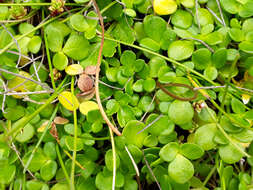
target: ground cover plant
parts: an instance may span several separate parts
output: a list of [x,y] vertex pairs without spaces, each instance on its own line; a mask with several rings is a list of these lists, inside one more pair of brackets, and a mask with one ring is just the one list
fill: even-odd
[[0,0],[0,103],[1,107],[0,120],[0,189],[55,190],[98,190],[122,189],[126,190],[149,189],[178,190],[204,190],[208,189],[223,190],[244,190],[253,189],[253,127],[253,99],[253,0],[93,0],[53,1],[39,0],[24,1],[20,0]]

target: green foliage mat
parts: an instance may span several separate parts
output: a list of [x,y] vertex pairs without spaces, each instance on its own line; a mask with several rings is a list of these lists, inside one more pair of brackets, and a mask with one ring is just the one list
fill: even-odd
[[75,190],[115,190],[159,189],[166,190],[204,190],[208,189],[223,190],[247,190],[253,188],[253,142],[253,99],[253,0],[96,0],[51,0],[12,1],[0,0],[0,184],[0,189],[19,190]]

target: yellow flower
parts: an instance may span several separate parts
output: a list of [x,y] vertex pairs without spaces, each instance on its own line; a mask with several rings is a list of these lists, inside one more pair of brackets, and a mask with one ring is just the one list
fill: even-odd
[[173,14],[177,9],[177,4],[175,0],[154,0],[153,5],[153,6],[155,13],[159,14],[160,15],[164,15]]

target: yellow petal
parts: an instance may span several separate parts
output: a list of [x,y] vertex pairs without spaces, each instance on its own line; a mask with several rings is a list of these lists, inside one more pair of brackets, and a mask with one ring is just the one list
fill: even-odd
[[251,97],[250,95],[246,94],[242,94],[242,99],[244,104],[246,104],[250,101]]
[[92,101],[84,101],[86,102],[82,102],[79,107],[81,113],[85,115],[87,115],[89,111],[96,110],[100,109],[99,108],[97,103]]
[[72,75],[77,75],[83,73],[83,67],[81,65],[77,64],[74,64],[70,65],[65,68],[65,72],[69,75],[74,76]]
[[155,13],[156,13],[160,15],[166,15],[174,13],[177,9],[177,4],[175,0],[154,0],[153,5]]
[[72,111],[78,108],[79,107],[79,103],[77,98],[75,97],[77,96],[73,96],[73,98],[71,92],[65,91],[61,92],[58,96],[59,102],[67,109],[71,111]]

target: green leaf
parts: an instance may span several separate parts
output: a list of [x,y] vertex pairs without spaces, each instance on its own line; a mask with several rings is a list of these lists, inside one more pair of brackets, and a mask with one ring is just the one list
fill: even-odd
[[[24,22],[25,23],[21,23],[18,28],[20,33],[23,34],[24,34],[34,29],[34,26],[31,24]],[[36,33],[34,32],[33,32],[28,35],[30,37],[31,37]]]
[[173,161],[176,157],[179,151],[179,144],[175,142],[171,142],[162,147],[159,153],[159,155],[161,158],[162,159],[165,161],[169,162]]
[[145,112],[152,112],[155,108],[155,104],[156,103],[152,102],[152,98],[149,96],[143,96],[140,100],[138,104],[138,107],[144,111]]
[[189,28],[192,24],[192,16],[189,12],[179,9],[172,15],[171,21],[173,25],[180,28],[185,29]]
[[68,39],[63,49],[63,52],[69,57],[75,60],[79,60],[83,59],[88,56],[89,52],[90,45],[89,44],[88,40],[86,40],[83,36],[76,34],[72,34]]
[[33,54],[37,54],[39,51],[41,47],[41,43],[42,41],[40,37],[38,36],[33,36],[29,42],[28,47],[29,51],[33,53]]
[[70,17],[70,23],[73,28],[78,31],[81,32],[87,31],[89,28],[89,26],[84,16],[79,14],[74,14],[74,15]]
[[61,52],[57,52],[53,57],[53,64],[56,69],[61,71],[65,69],[66,68],[68,64],[68,60],[67,56],[63,53]]
[[[19,119],[25,115],[25,108],[21,106],[17,106],[15,107],[10,107],[6,108],[4,113],[3,114],[4,118],[6,118],[8,120],[15,121]],[[14,113],[16,114],[13,114]]]
[[121,127],[125,127],[128,122],[132,120],[135,120],[135,116],[133,111],[130,106],[122,106],[119,110],[119,112],[117,114],[117,119],[119,123],[119,124]]
[[200,158],[204,155],[204,151],[199,145],[191,143],[185,143],[180,146],[180,154],[181,152],[183,156],[184,155],[187,158],[193,160]]
[[41,178],[46,181],[50,181],[55,175],[57,170],[57,163],[55,161],[49,160],[41,167],[40,172]]
[[248,143],[252,142],[253,138],[253,131],[251,130],[245,129],[244,128],[241,132],[232,134],[233,137],[237,140],[243,143]]
[[55,143],[51,142],[47,142],[47,144],[46,142],[43,148],[43,150],[46,156],[47,155],[50,159],[55,160],[56,158],[56,154]]
[[[211,13],[206,9],[202,8],[198,8],[198,20],[201,26],[205,26],[209,24],[213,24],[214,21]],[[197,18],[195,13],[194,15],[194,20],[197,25]]]
[[148,64],[149,64],[150,68],[150,77],[154,78],[157,77],[158,77],[158,72],[161,67],[166,66],[167,66],[167,64],[165,60],[157,56],[156,56],[152,58],[151,59]]
[[144,79],[143,85],[143,89],[147,92],[151,92],[155,90],[156,86],[156,81],[153,79],[146,79],[145,81]]
[[54,52],[57,52],[61,51],[63,43],[64,37],[62,33],[58,28],[54,27],[47,27],[45,31],[47,36],[48,44],[49,49]]
[[[219,149],[219,154],[222,160],[227,163],[230,164],[232,164],[238,162],[243,156],[243,154],[237,150],[234,146],[235,145],[229,144],[228,145],[220,146]],[[242,149],[243,149],[241,145],[237,143],[236,144]]]
[[227,56],[228,52],[227,49],[223,48],[218,48],[220,49],[216,50],[212,56],[212,62],[215,66],[218,69],[224,66],[227,60]]
[[34,127],[30,124],[28,123],[23,129],[20,133],[18,133],[15,139],[19,142],[22,143],[29,141],[34,135]]
[[158,138],[157,137],[152,135],[148,135],[144,140],[143,145],[147,147],[156,147],[158,143]]
[[231,14],[235,14],[238,13],[240,5],[236,0],[221,0],[221,5],[224,10]]
[[210,150],[214,148],[216,144],[215,143],[213,140],[213,139],[215,135],[217,130],[216,125],[216,124],[211,123],[213,124],[208,124],[204,125],[197,129],[194,135],[194,142],[199,145],[205,150]]
[[244,35],[243,31],[237,28],[230,28],[228,33],[232,40],[236,42],[240,42],[244,40]]
[[193,42],[184,40],[179,40],[171,43],[168,50],[168,55],[169,57],[174,59],[178,61],[180,61],[189,58],[192,54],[194,50],[194,46]]
[[253,42],[244,41],[239,44],[239,49],[243,51],[244,52],[251,54],[253,54]]
[[[31,172],[35,172],[38,171],[47,160],[47,159],[44,154],[41,148],[39,148],[35,153],[32,159],[28,168]],[[28,160],[31,155],[31,152],[30,152],[26,154],[23,159],[24,164],[26,164]]]
[[11,165],[4,163],[1,159],[0,162],[0,183],[3,184],[7,184],[12,183],[10,182],[14,179],[16,172],[16,167],[15,165]]
[[244,113],[245,112],[245,108],[243,103],[237,99],[236,98],[232,98],[231,103],[232,109],[234,113],[239,113],[237,114]]
[[144,39],[140,40],[140,46],[151,50],[153,51],[157,51],[155,52],[159,51],[160,47],[160,45],[155,41],[150,38],[142,38]]
[[112,31],[112,36],[117,39],[125,42],[128,43],[132,44],[135,41],[135,37],[134,32],[131,28],[130,29],[132,21],[131,20],[124,17],[122,17],[119,21],[116,26]]
[[194,111],[190,103],[189,102],[179,101],[181,100],[176,100],[170,105],[168,114],[170,119],[176,124],[180,125],[185,124],[191,121],[193,117],[194,113]]
[[[164,115],[165,116],[161,116],[159,120],[158,120],[150,126],[147,130],[147,131],[153,135],[157,136],[162,135],[167,135],[173,132],[175,127],[173,122],[170,120],[168,116]],[[158,114],[156,114],[152,113],[147,119],[146,121],[146,125],[150,124],[152,122],[159,117]]]
[[182,184],[187,182],[193,176],[194,172],[194,168],[191,162],[183,156],[179,154],[177,154],[176,158],[170,163],[168,168],[168,172],[171,178],[176,182]]
[[[111,149],[107,151],[105,155],[105,161],[106,167],[109,169],[107,170],[113,171],[113,154]],[[116,169],[119,168],[120,164],[120,159],[117,153],[116,156]]]
[[[74,149],[74,144],[73,146],[74,141],[74,137],[70,136],[67,136],[65,139],[65,143],[67,147],[70,151],[73,151]],[[83,143],[81,139],[79,138],[77,138],[76,152],[77,151],[79,151],[83,149]]]
[[192,61],[194,64],[194,68],[199,69],[197,70],[202,70],[206,68],[210,63],[211,59],[211,52],[206,48],[201,48],[197,50],[192,54]]
[[147,131],[144,131],[138,134],[137,133],[143,129],[145,127],[143,123],[139,121],[135,120],[130,120],[124,128],[122,134],[126,139],[127,144],[133,144],[140,148],[143,146],[143,142],[147,135]]
[[160,42],[163,33],[166,29],[166,23],[162,18],[158,16],[149,15],[144,18],[144,30],[146,34],[146,35],[152,39],[157,42]]
[[208,66],[206,69],[205,67],[204,74],[207,78],[211,80],[215,80],[217,78],[218,74],[218,72],[216,68],[212,66]]

